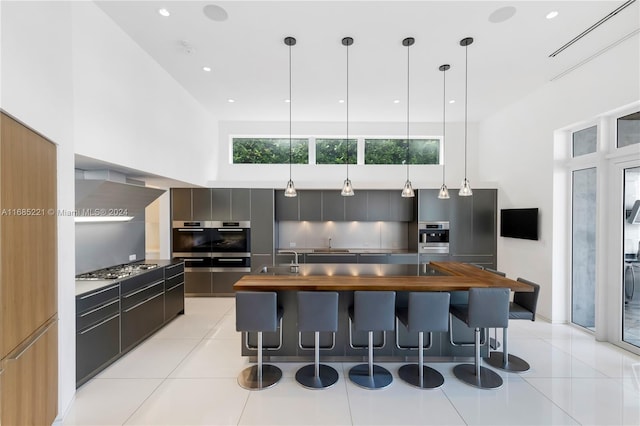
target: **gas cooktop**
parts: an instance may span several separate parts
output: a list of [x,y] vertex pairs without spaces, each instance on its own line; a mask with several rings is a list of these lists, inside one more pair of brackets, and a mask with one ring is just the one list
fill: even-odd
[[124,278],[155,268],[159,265],[155,264],[145,263],[134,263],[132,264],[126,264],[118,265],[94,271],[81,274],[76,276],[76,280],[112,280]]

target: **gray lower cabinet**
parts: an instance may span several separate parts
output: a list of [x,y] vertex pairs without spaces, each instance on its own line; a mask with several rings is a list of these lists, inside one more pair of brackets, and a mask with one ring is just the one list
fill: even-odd
[[257,272],[265,266],[270,266],[274,264],[274,256],[270,254],[252,254],[251,261],[251,268],[252,272]]
[[120,354],[120,313],[119,284],[76,297],[76,378],[78,387],[95,373],[107,365]]
[[121,281],[121,319],[122,323],[121,338],[121,351],[126,351],[164,324],[164,301],[165,289],[164,270],[160,268],[150,272],[128,279]]
[[384,253],[361,253],[357,255],[357,263],[364,264],[384,264],[388,263],[388,254]]
[[186,271],[185,274],[185,293],[189,295],[202,295],[206,294],[209,295],[213,293],[212,284],[212,272],[196,272]]
[[165,268],[165,299],[164,318],[165,322],[178,315],[184,313],[184,295],[185,291],[184,276],[184,263],[179,263]]
[[213,292],[217,295],[233,295],[234,293],[233,285],[243,276],[248,274],[245,272],[213,272]]
[[418,256],[417,253],[405,254],[391,253],[388,258],[388,264],[417,264],[418,260]]
[[313,264],[322,263],[357,263],[357,254],[351,253],[308,253],[304,255],[305,263]]

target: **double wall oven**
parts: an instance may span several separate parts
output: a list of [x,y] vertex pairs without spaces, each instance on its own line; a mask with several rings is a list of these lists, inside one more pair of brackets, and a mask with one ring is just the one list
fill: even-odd
[[173,257],[184,259],[186,272],[250,272],[250,221],[174,221],[172,228]]

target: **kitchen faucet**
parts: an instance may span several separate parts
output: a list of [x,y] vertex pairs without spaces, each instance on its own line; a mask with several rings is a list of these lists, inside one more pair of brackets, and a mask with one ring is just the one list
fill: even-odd
[[298,257],[298,253],[296,251],[292,250],[283,250],[278,253],[283,254],[294,254],[295,258],[295,260],[291,263],[290,267],[290,271],[293,272],[297,273],[299,269]]

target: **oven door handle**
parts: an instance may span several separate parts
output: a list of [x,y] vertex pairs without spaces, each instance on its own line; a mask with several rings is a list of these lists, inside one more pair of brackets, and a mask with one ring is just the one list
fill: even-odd
[[242,262],[245,260],[242,258],[218,258],[217,261],[220,262]]
[[205,230],[202,228],[179,228],[178,231],[181,232],[202,232]]
[[205,259],[201,258],[184,258],[184,261],[187,262],[204,262]]
[[241,228],[218,228],[217,230],[220,232],[241,232],[244,230]]

